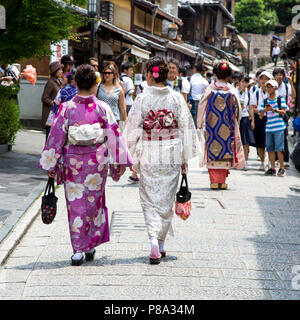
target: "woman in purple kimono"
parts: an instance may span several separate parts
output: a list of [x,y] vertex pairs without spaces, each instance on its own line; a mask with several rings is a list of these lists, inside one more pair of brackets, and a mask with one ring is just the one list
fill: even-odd
[[54,121],[47,141],[39,162],[39,166],[48,172],[49,177],[57,177],[57,184],[64,183],[68,214],[69,228],[74,255],[71,257],[72,265],[82,265],[84,252],[86,260],[93,260],[95,252],[95,248],[101,244],[109,241],[109,234],[108,213],[105,203],[105,186],[109,167],[111,176],[117,182],[126,169],[134,164],[118,125],[110,108],[107,104],[98,100],[94,95],[97,89],[96,77],[93,68],[87,64],[78,67],[75,78],[79,93],[71,100],[62,104],[58,114]]

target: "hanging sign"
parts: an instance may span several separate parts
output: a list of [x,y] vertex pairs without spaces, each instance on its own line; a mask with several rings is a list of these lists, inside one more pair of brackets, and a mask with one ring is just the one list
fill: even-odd
[[63,40],[55,44],[50,46],[50,47],[52,53],[51,57],[50,62],[51,63],[55,61],[61,61],[62,56],[67,55],[68,53],[68,40]]

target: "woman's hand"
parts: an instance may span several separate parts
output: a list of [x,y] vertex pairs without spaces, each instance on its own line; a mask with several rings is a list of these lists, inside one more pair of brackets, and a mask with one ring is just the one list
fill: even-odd
[[53,172],[48,171],[47,173],[49,178],[53,178],[53,180],[56,176],[56,172],[55,171]]
[[182,174],[187,174],[188,166],[187,162],[186,164],[185,162],[183,165],[182,163],[181,170],[181,174],[184,175]]

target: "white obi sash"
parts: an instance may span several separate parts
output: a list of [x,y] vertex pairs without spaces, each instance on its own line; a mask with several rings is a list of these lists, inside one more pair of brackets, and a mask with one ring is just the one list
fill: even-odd
[[70,126],[68,132],[68,142],[72,145],[84,146],[88,146],[102,143],[105,141],[105,137],[104,130],[101,128],[99,123],[96,123],[91,125],[89,124],[82,125],[78,126]]

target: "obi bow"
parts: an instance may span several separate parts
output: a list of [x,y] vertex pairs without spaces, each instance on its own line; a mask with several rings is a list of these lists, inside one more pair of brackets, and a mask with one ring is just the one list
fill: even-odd
[[177,128],[177,121],[175,120],[175,116],[172,111],[165,109],[161,110],[160,110],[155,113],[153,110],[149,111],[148,115],[144,121],[144,125],[143,127],[145,131],[149,134],[151,134],[151,130],[155,130],[159,132],[163,129],[169,129],[169,130]]

